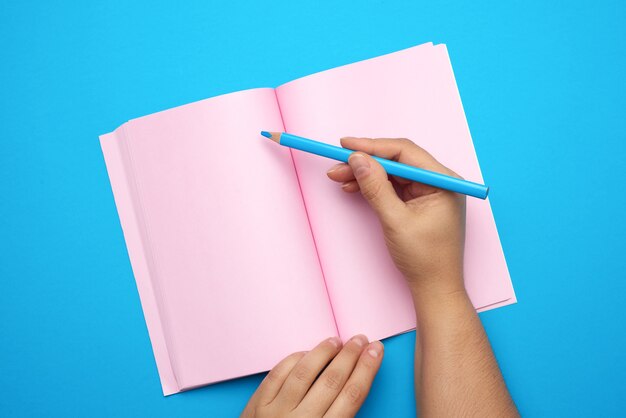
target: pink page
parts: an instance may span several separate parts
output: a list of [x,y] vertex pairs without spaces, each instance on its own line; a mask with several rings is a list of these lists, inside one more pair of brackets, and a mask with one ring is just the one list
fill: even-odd
[[[426,44],[399,52],[315,74],[291,82],[277,88],[277,95],[287,132],[338,145],[341,136],[390,137],[409,137],[428,150],[443,163],[470,180],[482,182],[482,177],[445,46]],[[371,338],[382,338],[415,328],[415,320],[412,302],[404,281],[388,255],[378,223],[370,209],[359,195],[348,195],[326,178],[325,171],[335,162],[298,151],[293,151],[294,158],[340,335],[344,340],[357,333],[364,333]],[[467,233],[465,267],[466,286],[474,306],[480,310],[515,302],[515,297],[489,202],[467,198]]]
[[112,133],[100,138],[155,354],[164,393],[169,394],[201,385],[268,370],[289,353],[309,349],[321,340],[337,332],[289,149],[269,145],[258,133],[263,129],[281,131],[283,126],[273,89],[255,89],[212,98],[133,120]]

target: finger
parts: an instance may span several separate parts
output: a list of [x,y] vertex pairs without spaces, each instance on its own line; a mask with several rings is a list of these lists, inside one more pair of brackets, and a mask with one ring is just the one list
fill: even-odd
[[345,182],[350,180],[354,180],[354,175],[349,165],[344,163],[340,163],[330,168],[327,172],[327,176],[332,180],[339,182]]
[[403,186],[401,193],[402,199],[406,202],[430,194],[436,193],[439,189],[420,183],[410,183],[410,184]]
[[352,374],[339,394],[325,415],[325,417],[338,417],[355,416],[368,394],[375,376],[379,369],[381,364],[384,350],[383,344],[377,341],[370,344],[362,353]]
[[400,185],[406,185],[412,183],[412,181],[393,175],[395,176],[391,176],[391,179]]
[[395,139],[383,138],[374,139],[368,138],[357,138],[347,137],[341,139],[341,145],[346,148],[364,152],[365,153],[387,159],[391,159],[405,164],[446,174],[452,174],[451,170],[441,164],[430,154],[425,150],[409,140],[404,138]]
[[381,165],[368,155],[360,152],[356,152],[350,155],[348,162],[353,171],[361,193],[383,222],[391,220],[403,204],[388,178],[387,174]]
[[422,183],[418,183],[395,176],[389,176],[391,182],[394,186],[394,188],[403,201],[407,202],[420,197],[430,194],[434,193],[441,190],[431,186]]
[[[449,175],[461,178],[456,173],[438,162],[431,154],[411,141],[403,138],[397,139],[381,138],[377,139],[361,138],[354,138],[348,137],[341,140],[343,146],[347,148],[360,150],[369,154],[378,156],[383,158],[395,160],[406,164]],[[441,189],[415,182],[392,175],[393,180],[399,185],[403,187],[399,194],[405,202],[428,194],[434,193]]]
[[346,382],[352,373],[359,357],[369,342],[366,337],[362,335],[357,335],[347,342],[339,353],[328,366],[315,382],[297,409],[304,416],[322,416],[328,409],[335,400]]
[[305,354],[292,369],[281,388],[274,401],[279,403],[281,407],[290,410],[294,409],[302,400],[313,383],[322,370],[335,356],[339,351],[341,347],[341,340],[335,336],[324,341],[311,351]]
[[305,354],[305,352],[298,352],[290,355],[277,364],[266,376],[261,383],[251,399],[249,405],[254,403],[254,401],[259,404],[266,405],[270,403],[276,396],[292,369]]
[[393,176],[388,176],[397,193],[405,203],[417,198],[420,197],[437,192],[439,189],[433,187],[422,183],[413,182],[409,180],[403,179],[399,177]]
[[358,192],[360,190],[358,184],[356,180],[354,180],[343,183],[341,187],[343,191],[350,193]]

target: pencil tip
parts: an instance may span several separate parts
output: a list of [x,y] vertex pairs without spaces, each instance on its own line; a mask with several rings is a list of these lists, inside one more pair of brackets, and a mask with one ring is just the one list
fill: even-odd
[[280,144],[281,133],[277,132],[275,132],[261,131],[261,135],[275,142]]

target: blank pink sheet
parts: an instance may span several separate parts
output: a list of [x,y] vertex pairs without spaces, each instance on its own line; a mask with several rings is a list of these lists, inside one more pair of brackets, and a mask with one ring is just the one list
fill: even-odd
[[309,349],[323,339],[337,334],[317,256],[289,150],[269,144],[258,134],[262,127],[279,131],[283,128],[273,89],[255,89],[212,98],[131,121],[112,134],[103,136],[101,141],[164,391],[168,394],[210,383],[268,370],[289,353]]

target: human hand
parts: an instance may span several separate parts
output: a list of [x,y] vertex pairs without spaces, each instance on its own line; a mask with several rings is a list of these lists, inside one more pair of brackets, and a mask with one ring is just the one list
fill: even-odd
[[414,293],[427,293],[446,294],[464,290],[462,275],[465,226],[465,196],[388,175],[383,168],[370,154],[428,170],[459,177],[456,173],[442,165],[426,151],[407,139],[341,138],[341,146],[357,151],[350,156],[348,164],[337,164],[326,173],[330,179],[342,183],[342,189],[347,192],[361,192],[380,220],[388,249],[396,265],[408,281]]
[[367,338],[361,334],[350,339],[342,348],[341,341],[336,337],[325,340],[311,351],[295,353],[284,359],[270,371],[251,398],[242,414],[243,418],[284,417],[354,417],[364,401],[381,364],[384,350],[383,344],[377,341],[368,344]]

